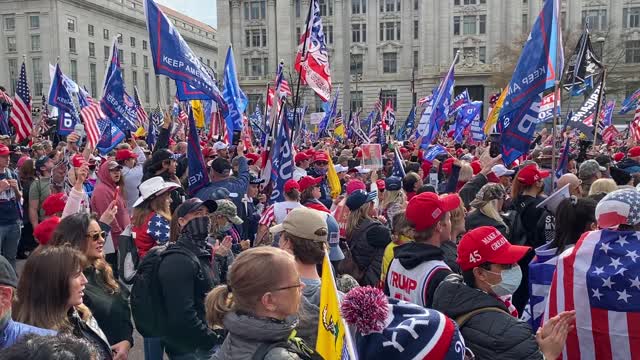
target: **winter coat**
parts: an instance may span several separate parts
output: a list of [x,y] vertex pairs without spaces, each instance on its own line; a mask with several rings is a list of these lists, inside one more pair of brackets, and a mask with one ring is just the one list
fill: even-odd
[[211,182],[197,192],[195,197],[199,198],[204,201],[211,199],[217,199],[215,192],[218,188],[224,188],[228,190],[230,194],[230,201],[231,199],[238,209],[243,206],[242,199],[247,192],[249,184],[250,176],[247,159],[243,156],[238,159],[238,177],[229,177],[225,179]]
[[197,350],[210,350],[223,341],[221,334],[210,329],[206,324],[204,301],[207,294],[216,285],[211,267],[212,254],[207,247],[197,246],[182,233],[176,244],[193,253],[198,259],[201,264],[196,264],[192,259],[184,254],[174,253],[166,256],[161,263],[158,272],[158,278],[161,285],[165,309],[171,309],[167,313],[168,333],[161,339],[166,346],[166,352],[171,355],[179,355],[193,352]]
[[97,350],[96,359],[103,360],[108,360],[112,359],[112,353],[109,342],[100,327],[96,319],[91,315],[87,320],[83,320],[79,312],[73,307],[68,314],[68,319],[72,327],[71,329],[71,333],[78,338],[82,338],[90,342],[95,348]]
[[377,286],[379,283],[382,265],[382,260],[385,248],[391,240],[389,229],[377,221],[369,219],[365,219],[354,229],[348,242],[354,261],[362,272],[364,274],[362,279],[357,279],[361,285]]
[[11,346],[18,341],[24,336],[30,334],[34,334],[44,336],[50,335],[52,336],[56,334],[56,332],[52,330],[44,329],[22,323],[14,321],[9,318],[9,319],[6,325],[0,332],[0,350]]
[[530,327],[527,323],[516,318],[509,314],[507,309],[503,302],[480,290],[470,287],[464,283],[462,277],[454,274],[447,277],[436,289],[432,306],[454,320],[459,317],[477,309],[492,307],[500,308],[506,312],[489,311],[477,314],[469,319],[460,329],[466,346],[472,350],[477,360],[525,360],[542,359],[543,357]]
[[[98,170],[97,175],[100,182],[97,183],[90,201],[92,209],[96,212],[99,217],[106,211],[109,205],[114,200],[116,185],[111,178],[108,166],[109,162],[105,161]],[[126,202],[123,196],[119,196],[117,200],[117,212],[114,220],[111,224],[111,234],[116,248],[118,247],[117,240],[122,231],[129,225],[130,221],[129,214],[127,209]]]
[[624,159],[624,160],[619,163],[618,164],[618,168],[619,168],[625,171],[630,174],[640,173],[640,163],[634,160],[627,158]]
[[459,265],[457,262],[457,246],[455,242],[454,243],[455,239],[451,239],[450,241],[444,241],[440,246],[443,252],[444,261],[449,268],[455,273],[460,274],[462,273]]
[[[211,359],[214,360],[244,360],[251,359],[254,354],[263,344],[267,344],[286,341],[289,337],[297,325],[297,319],[290,319],[283,321],[265,318],[261,318],[246,314],[231,312],[226,315],[223,321],[224,327],[229,332],[221,347]],[[264,360],[300,360],[299,356],[284,348],[276,347],[267,353]]]
[[471,230],[481,226],[491,226],[496,228],[505,238],[509,239],[509,230],[505,223],[500,223],[494,219],[487,216],[478,209],[475,209],[468,214],[465,219],[465,229]]
[[464,206],[468,209],[470,206],[470,204],[475,198],[480,189],[489,182],[486,176],[482,174],[474,175],[471,180],[464,184],[464,185],[459,191],[459,195],[463,202]]

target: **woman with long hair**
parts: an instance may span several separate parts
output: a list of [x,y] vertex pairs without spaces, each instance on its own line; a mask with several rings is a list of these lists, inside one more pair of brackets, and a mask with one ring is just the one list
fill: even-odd
[[49,245],[54,246],[60,246],[69,245],[83,253],[87,261],[87,266],[82,271],[88,282],[85,286],[83,302],[91,311],[110,343],[117,359],[126,359],[129,351],[133,344],[133,326],[131,320],[131,314],[126,297],[123,290],[115,279],[110,265],[105,261],[103,249],[107,232],[109,229],[108,225],[99,222],[95,216],[85,213],[79,213],[63,218],[54,233]]
[[475,199],[470,204],[472,210],[467,216],[465,222],[465,228],[472,229],[482,226],[491,226],[496,228],[505,238],[509,239],[509,229],[504,219],[500,213],[506,196],[506,192],[501,184],[493,183],[489,183],[484,185],[476,195]]
[[21,232],[21,238],[19,242],[17,257],[19,259],[25,259],[28,253],[35,249],[38,245],[33,236],[33,227],[29,219],[29,190],[33,182],[36,178],[35,168],[35,164],[33,159],[25,157],[18,160],[17,166],[18,168],[18,177],[20,182],[21,188],[26,190],[22,193],[23,203],[23,228]]
[[583,233],[588,231],[597,230],[595,211],[598,202],[590,198],[580,198],[570,197],[572,198],[562,200],[558,206],[555,216],[555,235],[554,239],[551,243],[550,248],[555,248],[556,255],[561,254],[566,249],[575,245]]
[[43,246],[36,249],[30,256],[26,262],[18,284],[16,301],[14,302],[13,313],[16,320],[27,324],[64,333],[68,333],[80,338],[87,340],[97,348],[97,359],[113,359],[112,350],[106,337],[89,309],[84,303],[86,286],[88,282],[83,272],[88,262],[87,258],[78,250],[68,246]]
[[401,213],[407,205],[407,201],[405,193],[402,190],[402,180],[400,177],[392,176],[384,179],[385,191],[385,196],[380,206],[382,211],[382,215],[386,218],[390,228],[393,228],[393,220],[396,214]]
[[139,258],[142,259],[151,248],[159,244],[166,243],[169,239],[171,218],[172,219],[170,207],[172,202],[170,192],[179,185],[173,182],[167,182],[161,177],[153,177],[139,184],[141,195],[133,204],[134,207],[131,221],[132,229]]
[[346,237],[349,248],[350,257],[340,263],[340,272],[350,274],[362,285],[378,286],[381,275],[382,262],[385,248],[391,241],[390,229],[375,219],[376,210],[374,204],[376,193],[372,192],[368,193],[363,190],[356,190],[347,197],[346,204],[350,211],[347,221]]
[[230,270],[227,284],[218,286],[207,295],[205,302],[207,321],[210,327],[223,327],[229,332],[220,349],[211,359],[251,359],[258,351],[266,351],[264,359],[289,359],[294,360],[302,358],[296,353],[275,343],[288,343],[290,347],[296,347],[301,350],[313,355],[312,345],[307,346],[299,339],[291,339],[291,335],[298,323],[298,314],[301,301],[301,291],[304,286],[300,279],[294,257],[285,251],[274,247],[259,247],[246,250],[238,256]]

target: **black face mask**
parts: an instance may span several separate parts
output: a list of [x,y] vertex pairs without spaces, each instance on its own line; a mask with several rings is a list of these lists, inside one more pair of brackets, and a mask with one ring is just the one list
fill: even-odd
[[209,216],[201,216],[193,219],[186,224],[183,229],[183,233],[189,238],[197,242],[201,241],[205,241],[208,236],[209,229],[210,225],[210,220]]

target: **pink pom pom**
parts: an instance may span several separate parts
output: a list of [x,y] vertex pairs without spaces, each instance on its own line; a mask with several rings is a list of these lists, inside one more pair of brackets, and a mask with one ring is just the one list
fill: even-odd
[[389,310],[387,298],[380,289],[368,286],[364,287],[357,287],[353,289],[343,298],[341,306],[341,314],[348,324],[356,326],[359,332],[363,335],[367,335],[376,332],[380,332],[384,329]]

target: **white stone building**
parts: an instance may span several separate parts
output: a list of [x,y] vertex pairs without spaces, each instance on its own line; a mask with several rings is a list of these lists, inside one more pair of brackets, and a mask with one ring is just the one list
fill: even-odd
[[[427,95],[438,83],[451,64],[456,50],[461,50],[460,60],[456,67],[456,92],[468,87],[473,99],[487,101],[503,84],[496,84],[496,76],[509,71],[503,55],[506,47],[513,46],[526,37],[542,6],[542,0],[320,0],[323,24],[329,47],[333,85],[340,88],[340,107],[371,110],[380,89],[384,98],[394,101],[398,120],[404,121],[416,97],[411,90],[413,85],[418,98]],[[273,83],[278,60],[284,60],[293,92],[297,75],[293,68],[300,30],[304,28],[310,0],[217,0],[219,39],[221,44],[232,44],[242,87],[251,99],[250,109],[264,98],[267,83]],[[562,20],[565,38],[578,39],[585,16],[589,16],[596,51],[605,51],[605,61],[613,68],[608,86],[615,88],[618,100],[640,86],[640,0],[562,0]],[[320,109],[320,100],[307,87],[303,97],[313,112]],[[605,49],[599,41],[606,39]]]
[[[43,92],[46,97],[50,83],[48,63],[54,64],[58,61],[63,72],[82,86],[86,87],[94,97],[102,96],[102,85],[113,39],[118,35],[120,56],[127,90],[132,94],[134,85],[138,88],[141,100],[147,108],[162,102],[172,103],[175,95],[175,82],[164,76],[156,76],[153,68],[142,0],[0,0],[0,26],[2,37],[0,47],[0,83],[13,95],[23,57],[26,61],[28,79],[31,89],[34,107],[40,106]],[[202,61],[214,69],[218,67],[217,29],[161,5],[163,10]]]

